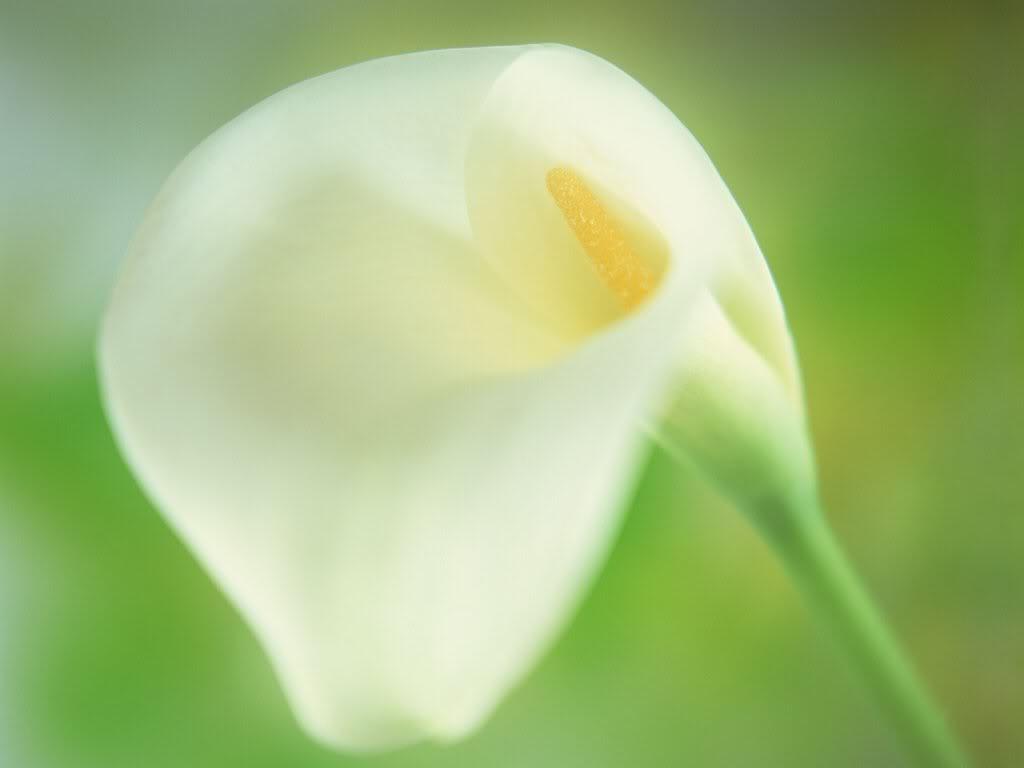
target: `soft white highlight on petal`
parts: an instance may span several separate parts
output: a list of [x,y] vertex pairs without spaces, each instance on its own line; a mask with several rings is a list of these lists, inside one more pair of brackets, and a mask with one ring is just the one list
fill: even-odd
[[[468,733],[525,673],[571,613],[605,552],[644,445],[641,427],[655,417],[706,341],[701,309],[718,285],[758,285],[751,299],[738,288],[738,307],[756,306],[770,282],[742,216],[702,150],[672,114],[624,73],[586,53],[555,46],[430,52],[370,62],[299,84],[258,105],[205,141],[175,172],[145,218],[106,318],[100,352],[107,407],[125,453],[152,498],[237,605],[267,650],[303,725],[326,743],[350,749],[379,749],[425,738],[452,739]],[[599,198],[661,282],[649,298],[628,313],[603,284],[544,183],[554,166],[570,167]],[[785,368],[788,359],[771,334],[754,355]]]

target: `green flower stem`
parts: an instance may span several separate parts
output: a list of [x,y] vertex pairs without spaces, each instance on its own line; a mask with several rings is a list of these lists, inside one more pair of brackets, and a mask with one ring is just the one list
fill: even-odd
[[813,608],[841,644],[875,696],[877,702],[921,765],[945,768],[965,768],[969,762],[933,701],[917,677],[893,635],[840,548],[817,504],[808,504],[806,508],[787,515],[787,510],[757,510],[755,517]]

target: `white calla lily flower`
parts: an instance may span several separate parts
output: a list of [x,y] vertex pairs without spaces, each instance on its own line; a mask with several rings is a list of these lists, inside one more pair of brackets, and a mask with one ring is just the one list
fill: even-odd
[[[783,420],[800,411],[792,354],[774,289],[748,227],[703,150],[670,112],[626,74],[589,54],[555,45],[428,52],[374,61],[300,83],[251,109],[208,139],[177,169],[147,215],[109,309],[102,340],[102,371],[109,411],[127,457],[157,504],[241,610],[264,644],[304,725],[327,743],[355,749],[459,737],[474,727],[524,674],[570,614],[604,555],[651,427],[711,347],[742,387],[750,367],[769,389],[794,396]],[[717,285],[733,286],[758,340],[744,338],[715,300]],[[666,425],[689,424],[677,407]]]
[[299,83],[247,111],[206,140],[175,171],[146,216],[108,310],[99,351],[107,407],[124,453],[153,500],[240,610],[262,642],[303,725],[322,741],[344,749],[379,749],[421,740],[460,738],[480,723],[551,642],[581,597],[617,529],[622,503],[652,435],[693,461],[740,501],[813,494],[814,479],[793,350],[775,288],[747,223],[703,150],[671,112],[626,74],[592,55],[556,45],[426,52],[373,61]]

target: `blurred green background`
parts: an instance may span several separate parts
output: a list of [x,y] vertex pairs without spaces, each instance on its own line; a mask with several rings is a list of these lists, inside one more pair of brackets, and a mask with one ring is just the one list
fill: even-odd
[[0,0],[0,765],[13,768],[296,768],[728,766],[902,766],[898,745],[765,549],[736,513],[658,454],[639,484],[619,543],[576,620],[545,660],[476,736],[454,748],[418,747],[375,759],[332,755],[299,733],[253,636],[141,494],[115,449],[100,408],[92,356],[97,319],[132,230],[166,174],[204,136],[251,104],[297,80],[368,58],[426,48],[555,40],[591,50],[621,66],[667,103],[702,141],[750,219],[779,283],[801,355],[826,504],[841,539],[981,766],[1024,766],[1024,17],[1018,4],[843,5],[836,2],[516,2],[121,2]]

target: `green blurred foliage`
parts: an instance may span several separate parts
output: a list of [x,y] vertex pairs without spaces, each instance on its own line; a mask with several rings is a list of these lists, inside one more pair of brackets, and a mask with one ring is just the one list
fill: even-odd
[[0,640],[0,764],[23,768],[382,768],[468,766],[900,766],[897,743],[758,539],[738,515],[658,453],[639,484],[620,540],[580,614],[553,651],[478,735],[455,747],[418,747],[383,757],[355,758],[323,751],[299,733],[254,638],[142,495],[116,451],[101,410],[91,352],[97,319],[133,227],[164,176],[195,143],[241,110],[289,83],[363,59],[417,49],[555,40],[591,50],[623,67],[667,103],[702,141],[748,215],[777,278],[801,353],[826,505],[844,543],[981,765],[1009,767],[1024,763],[1024,349],[1024,21],[1011,5],[688,3],[656,0],[482,4],[470,2],[32,2],[0,0]]

